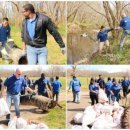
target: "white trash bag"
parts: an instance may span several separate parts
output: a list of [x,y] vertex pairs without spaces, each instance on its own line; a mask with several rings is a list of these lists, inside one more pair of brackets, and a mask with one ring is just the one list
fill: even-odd
[[90,106],[86,108],[83,114],[82,122],[82,126],[83,128],[88,127],[86,126],[92,124],[95,120],[96,116],[96,112],[93,108],[93,106]]
[[16,122],[16,128],[19,129],[24,129],[27,125],[27,121],[22,118],[18,118]]
[[0,124],[0,130],[4,130],[4,129]]
[[3,115],[4,116],[8,114],[10,114],[10,112],[7,104],[4,98],[0,98],[0,119]]
[[99,91],[98,95],[99,101],[100,103],[104,103],[108,101],[107,95],[105,93],[103,89],[99,89]]
[[71,129],[78,129],[76,130],[83,129],[91,129],[88,127],[87,126],[83,128],[81,125],[74,125],[74,127],[73,125]]
[[16,118],[16,116],[11,120],[9,121],[8,125],[8,129],[16,129],[17,116]]
[[74,117],[73,118],[74,122],[77,123],[82,123],[83,113],[76,113]]
[[48,126],[42,123],[39,123],[36,128],[37,129],[49,129]]

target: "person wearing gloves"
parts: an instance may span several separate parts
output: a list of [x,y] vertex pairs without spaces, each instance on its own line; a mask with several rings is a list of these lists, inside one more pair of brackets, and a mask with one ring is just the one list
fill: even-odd
[[103,48],[105,44],[108,48],[109,46],[108,33],[113,30],[113,28],[109,29],[106,29],[105,26],[101,26],[100,29],[100,30],[97,35],[97,42],[99,42],[99,52],[101,53],[103,49]]
[[32,4],[27,4],[23,6],[23,10],[22,13],[25,18],[22,23],[22,28],[21,35],[23,43],[23,50],[26,50],[27,56],[28,64],[34,65],[35,64],[47,64],[48,49],[46,48],[47,40],[47,30],[48,30],[50,34],[54,37],[55,40],[59,45],[63,54],[65,53],[65,45],[58,31],[57,30],[55,25],[49,17],[41,13],[37,12],[35,12],[35,10]]
[[98,84],[96,83],[95,82],[94,78],[91,78],[89,86],[90,96],[91,101],[91,105],[94,105],[96,100],[96,103],[98,103],[98,93],[99,87],[98,89]]
[[116,79],[115,79],[111,88],[111,98],[113,102],[115,101],[119,102],[120,96],[120,92],[121,86]]
[[[28,91],[32,93],[34,93],[36,92],[28,87],[24,78],[25,77],[20,76],[22,75],[22,71],[20,69],[16,69],[15,74],[12,75],[7,78],[4,83],[2,87],[2,91],[1,94],[3,98],[4,96],[4,92],[6,87],[7,89],[7,94],[6,101],[7,99],[7,104],[10,110],[12,101],[13,100],[15,108],[15,112],[18,119],[20,116],[20,111],[19,107],[20,101],[20,93],[23,87],[23,85],[26,89]],[[6,118],[9,122],[10,118],[10,114],[9,113],[6,117]]]
[[72,88],[73,98],[73,102],[81,103],[80,102],[80,90],[81,84],[79,79],[75,76],[73,76],[73,78],[70,82],[69,88],[68,91]]
[[122,49],[123,45],[124,45],[125,39],[127,35],[130,35],[130,17],[126,16],[125,12],[124,14],[123,12],[121,16],[122,16],[121,22],[120,20],[120,25],[118,26],[121,26],[116,29],[118,29],[122,28],[123,30],[123,31],[119,44],[120,49]]

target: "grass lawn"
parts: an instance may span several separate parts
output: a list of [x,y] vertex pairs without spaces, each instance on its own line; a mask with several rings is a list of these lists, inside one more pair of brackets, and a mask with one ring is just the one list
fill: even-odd
[[66,127],[66,103],[67,102],[64,101],[60,102],[60,104],[63,108],[62,109],[58,107],[55,108],[50,110],[50,111],[45,117],[38,119],[42,122],[44,122],[50,127],[48,128],[55,129],[65,129]]
[[90,62],[92,64],[130,64],[130,37],[129,35],[126,39],[122,50],[119,50],[119,46],[118,44],[120,43],[116,42],[112,44],[113,43],[110,43],[110,47],[111,47],[110,51],[106,52],[105,49],[103,53],[102,51],[102,54],[98,55],[98,54],[95,55]]
[[[48,42],[47,46],[48,50],[48,64],[66,64],[66,55],[64,55],[61,53],[59,45],[55,42],[54,38],[48,33]],[[15,26],[11,26],[11,38],[14,39],[15,43],[21,48],[22,48],[22,44],[21,37],[20,27]],[[66,25],[64,24],[60,24],[58,30],[60,33],[62,37],[64,42],[66,43]],[[7,64],[4,60],[0,59],[0,64]]]

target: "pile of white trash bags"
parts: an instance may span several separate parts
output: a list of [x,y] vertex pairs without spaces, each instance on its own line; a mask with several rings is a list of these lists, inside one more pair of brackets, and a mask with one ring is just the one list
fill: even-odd
[[100,89],[99,92],[99,103],[92,106],[89,106],[85,108],[84,112],[75,114],[74,118],[73,116],[74,123],[79,124],[83,124],[81,125],[76,125],[72,126],[72,129],[90,129],[88,126],[88,125],[92,126],[91,129],[116,129],[121,129],[120,123],[121,119],[121,115],[123,114],[124,110],[124,108],[120,106],[118,102],[110,103],[112,104],[107,103],[108,99],[107,99],[106,95],[102,89]]
[[[30,122],[32,121],[29,121],[29,122],[23,119],[24,118],[19,118],[15,117],[8,123],[8,128],[6,129],[49,129],[48,126],[42,123],[36,124]],[[1,118],[6,115],[9,114],[10,114],[10,112],[6,102],[4,99],[5,98],[0,98],[0,118]],[[4,129],[0,124],[0,130]]]

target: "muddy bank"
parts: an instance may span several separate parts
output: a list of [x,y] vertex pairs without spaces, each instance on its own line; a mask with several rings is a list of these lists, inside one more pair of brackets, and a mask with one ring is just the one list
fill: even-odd
[[[92,30],[85,30],[87,31],[82,31],[74,33],[68,33],[67,36],[68,43],[67,43],[68,45],[67,54],[68,52],[67,59],[68,57],[67,62],[69,64],[87,64],[90,60],[93,54],[95,54],[98,50],[98,44],[94,41],[96,41],[96,37],[97,33]],[[80,35],[84,33],[88,34],[84,37]]]

